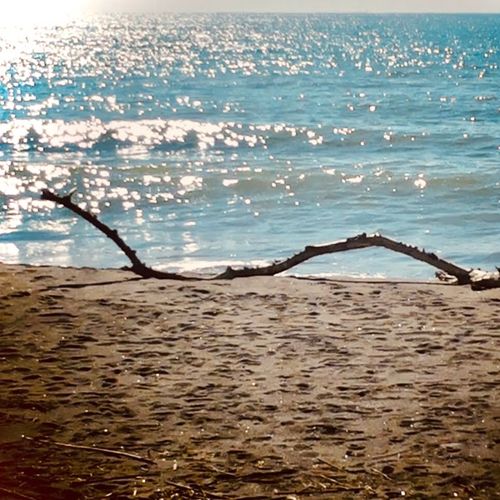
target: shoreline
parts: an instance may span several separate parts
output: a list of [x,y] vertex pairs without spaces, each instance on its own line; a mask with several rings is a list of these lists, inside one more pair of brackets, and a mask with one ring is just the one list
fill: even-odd
[[[270,278],[285,278],[309,281],[328,281],[333,282],[377,284],[381,283],[392,284],[439,285],[453,286],[453,283],[449,283],[433,278],[426,279],[398,277],[390,277],[362,275],[337,274],[333,273],[303,274],[297,274],[287,271],[271,276],[261,276],[265,279]],[[27,269],[54,269],[76,271],[87,271],[109,273],[127,273],[130,277],[134,277],[141,280],[156,279],[157,278],[143,278],[134,273],[123,268],[88,266],[62,265],[42,264],[13,263],[0,261],[0,268],[5,267],[19,268],[20,270]],[[192,281],[207,282],[219,281],[224,282],[230,282],[232,279],[223,279],[217,280],[216,276],[222,272],[222,269],[214,273],[192,272],[182,272],[182,275],[190,277]],[[157,268],[161,271],[176,273],[181,273],[181,271],[168,269],[164,265]],[[234,269],[239,269],[245,267],[244,266],[234,266]],[[152,269],[156,270],[156,266],[151,266]],[[162,281],[177,281],[168,279]]]
[[500,404],[497,396],[500,385],[500,289],[479,292],[441,283],[341,280],[325,278],[281,277],[238,278],[232,281],[199,280],[184,282],[141,278],[121,270],[0,264],[0,379],[3,387],[0,408],[0,490],[7,500],[21,493],[31,498],[132,498],[222,498],[353,498],[421,497],[495,498],[500,489]]

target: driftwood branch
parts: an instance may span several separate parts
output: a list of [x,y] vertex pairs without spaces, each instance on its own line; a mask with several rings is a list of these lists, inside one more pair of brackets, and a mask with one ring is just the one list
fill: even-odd
[[427,263],[443,271],[447,274],[455,277],[460,284],[470,283],[470,272],[438,257],[434,254],[393,240],[378,234],[370,235],[363,234],[333,243],[317,246],[308,246],[302,251],[285,260],[264,267],[250,268],[235,270],[229,267],[217,278],[225,278],[229,279],[237,277],[242,277],[262,275],[274,275],[285,271],[316,256],[346,251],[371,247],[383,247],[393,251],[401,253]]
[[[450,276],[457,284],[469,284],[476,290],[500,287],[500,272],[492,273],[487,273],[477,270],[465,269],[439,257],[435,254],[391,239],[379,234],[368,235],[364,233],[356,236],[328,244],[315,246],[308,246],[302,251],[286,259],[266,266],[237,269],[229,267],[222,273],[209,279],[230,279],[255,276],[272,276],[288,270],[312,258],[322,255],[372,247],[382,247],[408,256],[431,265],[440,271],[436,274],[441,280],[450,281]],[[117,231],[98,220],[96,216],[76,205],[71,199],[73,192],[64,196],[60,196],[46,189],[42,193],[41,198],[62,205],[91,224],[103,233],[115,243],[131,262],[132,266],[127,269],[142,277],[147,278],[182,280],[193,280],[194,278],[175,273],[171,273],[154,270],[141,261],[136,255],[136,251],[130,248],[119,235]]]

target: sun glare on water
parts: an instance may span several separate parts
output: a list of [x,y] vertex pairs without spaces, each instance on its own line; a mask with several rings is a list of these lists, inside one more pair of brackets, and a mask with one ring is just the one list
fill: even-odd
[[70,21],[82,15],[88,2],[85,0],[12,0],[8,1],[0,0],[0,26],[12,25],[21,26],[52,25]]

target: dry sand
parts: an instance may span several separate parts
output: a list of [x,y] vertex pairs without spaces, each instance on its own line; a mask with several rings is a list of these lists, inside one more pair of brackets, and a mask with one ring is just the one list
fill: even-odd
[[[500,498],[500,289],[475,293],[468,288],[428,284],[341,282],[280,277],[240,279],[230,282],[175,282],[137,279],[125,272],[0,265],[0,499],[161,498],[280,498],[284,499],[337,498]],[[69,448],[60,443],[107,449],[139,456],[113,455],[97,449]]]

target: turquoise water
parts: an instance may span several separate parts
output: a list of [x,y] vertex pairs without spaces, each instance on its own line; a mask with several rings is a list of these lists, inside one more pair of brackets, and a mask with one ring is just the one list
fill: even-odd
[[[500,70],[500,16],[381,15],[227,15],[147,17],[115,16],[94,18],[67,25],[0,30],[0,261],[8,262],[108,267],[127,265],[127,261],[106,238],[65,210],[39,200],[39,191],[46,187],[62,193],[77,187],[75,199],[117,230],[147,263],[163,269],[212,272],[228,264],[262,263],[290,255],[306,245],[332,241],[364,232],[376,232],[427,248],[463,266],[490,268],[500,264]],[[294,269],[299,274],[367,275],[418,278],[431,278],[434,269],[384,250],[366,250],[324,257]]]

